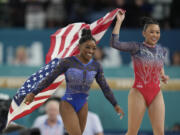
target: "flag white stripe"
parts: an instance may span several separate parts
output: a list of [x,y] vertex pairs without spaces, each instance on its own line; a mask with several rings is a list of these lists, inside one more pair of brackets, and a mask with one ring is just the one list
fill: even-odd
[[59,40],[59,36],[60,37],[64,34],[65,30],[69,27],[66,27],[62,29],[60,33],[56,35],[56,41],[55,45],[51,58],[51,60],[55,58],[58,54],[60,48],[61,40]]
[[[96,21],[92,23],[91,22],[90,28],[91,30],[95,28],[98,24],[97,25],[98,20]],[[103,18],[100,23],[99,21],[100,24],[103,20],[104,22],[104,19],[111,13],[107,13]]]
[[50,89],[47,91],[43,92],[36,95],[35,98],[39,98],[39,97],[52,95],[55,91],[55,89]]
[[64,49],[59,53],[58,58],[61,58],[62,56],[66,50],[66,48],[67,48],[72,44],[70,44],[73,39],[75,35],[82,25],[81,23],[78,23],[74,24],[72,29],[71,30],[67,35],[65,42]]
[[72,52],[79,42],[79,37],[78,40],[74,42],[74,44],[70,46],[69,50],[65,56],[66,57],[68,57]]
[[97,21],[93,22],[90,26],[90,29],[93,30],[97,25]]
[[61,81],[64,80],[65,76],[63,75],[62,75],[58,76],[58,78],[52,83],[56,83]]
[[103,23],[104,24],[106,24],[113,20],[117,13],[111,18],[112,17],[110,17],[106,19]]
[[[69,44],[68,48],[69,46],[69,49],[67,53],[66,53],[64,57],[68,57],[72,52],[79,42],[79,38],[72,44]],[[81,26],[85,24],[84,23],[82,24],[81,22],[79,29],[75,32],[78,33],[76,32],[81,32],[81,31],[84,27]],[[61,58],[59,54],[57,57],[60,58]],[[69,36],[71,36],[71,33],[69,33]],[[80,38],[80,34],[78,34],[78,38],[79,36]],[[74,34],[73,39],[75,35],[76,34]],[[81,29],[81,27],[82,27],[82,28]],[[71,41],[72,41],[72,40],[71,39]]]
[[95,41],[99,41],[105,33],[107,31],[105,30],[97,34],[93,35],[93,37],[97,40]]
[[[10,115],[8,115],[8,121],[12,119],[16,116],[24,112],[25,111],[29,110],[34,106],[38,104],[46,101],[48,99],[41,99],[43,100],[33,101],[31,104],[27,105],[25,104],[23,100],[23,102],[19,107],[18,105],[18,109],[16,104],[14,107],[15,102],[13,105],[12,103],[12,108],[14,109],[13,113]],[[13,100],[12,102],[14,102]]]

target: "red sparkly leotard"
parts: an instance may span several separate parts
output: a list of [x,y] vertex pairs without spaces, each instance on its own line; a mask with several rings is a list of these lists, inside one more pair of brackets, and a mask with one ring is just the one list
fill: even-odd
[[155,45],[154,47],[150,47],[144,44],[145,43],[131,42],[120,42],[119,39],[119,35],[112,34],[111,41],[111,46],[121,51],[123,51],[130,52],[132,57],[134,69],[135,79],[133,86],[133,88],[135,88],[140,91],[140,92],[143,96],[146,102],[147,106],[149,106],[153,100],[160,90],[160,73],[163,66],[166,53],[166,52],[165,48],[164,48],[159,45]]

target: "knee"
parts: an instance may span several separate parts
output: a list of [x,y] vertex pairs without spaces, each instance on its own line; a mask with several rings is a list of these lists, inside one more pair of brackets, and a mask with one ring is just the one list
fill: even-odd
[[164,126],[160,125],[156,125],[154,126],[153,127],[153,131],[154,135],[164,135]]

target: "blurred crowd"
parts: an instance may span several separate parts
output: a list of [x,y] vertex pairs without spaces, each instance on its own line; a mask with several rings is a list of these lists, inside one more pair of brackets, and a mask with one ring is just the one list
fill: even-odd
[[160,22],[162,28],[166,29],[175,28],[180,28],[180,19],[178,14],[179,12],[180,0],[0,0],[0,27],[24,27],[28,29],[38,29],[47,28],[62,27],[68,24],[81,21],[83,22],[90,23],[95,20],[101,17],[109,11],[116,8],[122,8],[126,10],[126,18],[123,27],[132,28],[136,28],[140,27],[139,24],[139,19],[143,16],[147,16],[152,17]]
[[44,63],[43,60],[43,46],[41,42],[32,42],[34,43],[30,46],[20,45],[15,48],[11,46],[10,45],[7,49],[7,63],[5,63],[9,65],[22,66],[40,66]]
[[[16,47],[16,49],[9,47],[7,53],[7,63],[5,63],[9,65],[20,66],[40,66],[44,64],[43,59],[43,49],[42,44],[41,44],[37,42],[32,45],[33,46],[28,47],[21,45]],[[131,59],[129,63],[125,62],[125,58],[124,60],[121,53],[117,50],[109,47],[100,47],[102,46],[98,47],[97,48],[94,55],[94,59],[98,61],[102,64],[103,67],[108,68],[115,68],[125,65],[123,64],[128,65],[132,67],[132,63]],[[171,57],[170,54],[168,47],[167,49],[166,47],[167,53],[164,64],[166,65],[164,66],[180,66],[180,51],[176,50],[175,53],[174,51]]]
[[[59,106],[60,98],[61,97],[53,96],[46,101],[45,104],[38,109],[39,114],[37,117],[33,119],[33,124],[28,128],[27,129],[26,125],[22,125],[15,122],[11,122],[7,128],[5,128],[6,120],[9,107],[11,102],[11,98],[6,94],[0,93],[0,114],[1,118],[0,125],[0,135],[68,135],[68,134],[65,129],[61,116],[59,113]],[[104,135],[103,125],[102,125],[100,117],[95,113],[91,111],[88,111],[88,114],[86,126],[83,135]],[[171,125],[173,126],[168,129],[165,130],[169,131],[172,135],[173,132],[175,134],[179,134],[180,128],[180,123],[178,122]]]
[[[160,22],[161,29],[175,29],[180,28],[180,18],[178,14],[180,9],[180,0],[0,0],[0,28],[25,28],[30,30],[33,29],[54,28],[58,28],[66,26],[68,24],[76,22],[82,22],[91,23],[105,15],[107,12],[112,10],[116,8],[122,8],[126,10],[126,18],[122,26],[124,28],[142,28],[140,22],[141,17],[145,16],[154,18]],[[44,60],[43,57],[43,45],[39,42],[37,42],[32,45],[28,47],[21,45],[15,48],[11,47],[7,47],[7,54],[6,63],[10,65],[19,65],[38,66],[42,65]],[[104,47],[105,48],[98,48],[94,58],[101,62],[104,67],[117,67],[126,64],[120,53],[113,49],[108,48]],[[169,50],[169,54],[166,59],[165,65],[171,65],[180,66],[180,51],[176,49],[176,52]],[[3,62],[3,44],[0,43],[0,64],[4,63]]]

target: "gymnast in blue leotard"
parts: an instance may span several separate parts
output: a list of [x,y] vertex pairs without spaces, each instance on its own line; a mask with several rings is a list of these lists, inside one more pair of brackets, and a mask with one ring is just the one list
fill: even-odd
[[80,54],[76,56],[69,57],[61,59],[58,59],[58,63],[54,70],[45,78],[39,83],[34,91],[26,96],[25,102],[32,102],[34,96],[47,87],[60,75],[64,73],[66,81],[66,91],[64,95],[60,104],[60,113],[62,117],[64,124],[65,127],[67,131],[70,135],[82,135],[83,132],[85,127],[87,116],[88,109],[88,105],[87,100],[89,91],[94,79],[96,79],[97,82],[101,88],[105,96],[110,102],[114,107],[115,111],[119,114],[125,115],[124,114],[122,110],[117,103],[117,102],[114,96],[105,79],[104,75],[103,70],[99,62],[98,62],[93,59],[92,58],[96,49],[96,43],[95,39],[91,36],[91,31],[86,29],[83,29],[81,38],[79,42],[79,46]]

